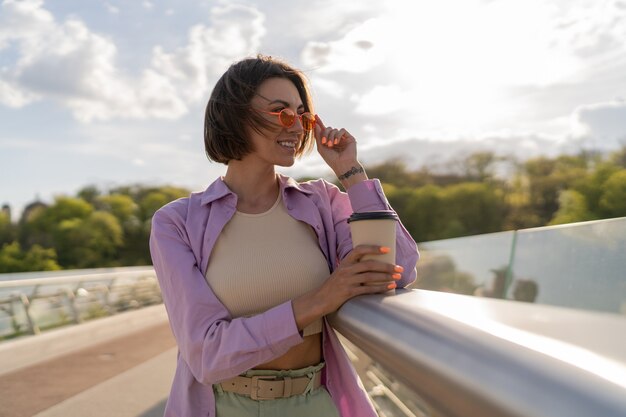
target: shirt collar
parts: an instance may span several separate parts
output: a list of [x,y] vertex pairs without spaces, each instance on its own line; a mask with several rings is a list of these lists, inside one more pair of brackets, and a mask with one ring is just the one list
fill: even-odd
[[[221,176],[215,181],[202,193],[201,204],[206,205],[229,195],[235,195],[228,187],[224,181],[222,176]],[[292,178],[281,174],[277,174],[279,181],[279,185],[282,193],[285,189],[292,188],[304,194],[312,194],[312,191],[304,188],[296,181]]]
[[281,191],[289,188],[293,188],[302,193],[307,194],[312,194],[311,190],[303,188],[299,183],[292,178],[281,174],[276,174],[278,175]]

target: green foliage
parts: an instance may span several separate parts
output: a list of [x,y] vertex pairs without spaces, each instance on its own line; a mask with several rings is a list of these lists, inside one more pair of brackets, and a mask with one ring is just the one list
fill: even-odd
[[551,225],[562,224],[593,219],[593,216],[589,210],[585,197],[579,192],[575,190],[564,190],[559,197],[559,209],[550,222]]
[[[619,151],[605,156],[589,152],[552,158],[542,157],[520,162],[488,152],[476,153],[452,162],[443,168],[424,167],[412,172],[403,161],[389,161],[367,169],[369,177],[380,179],[391,204],[399,214],[408,230],[418,242],[507,230],[581,221],[626,215],[626,146]],[[173,200],[190,195],[188,190],[171,186],[149,187],[138,185],[121,186],[104,192],[91,185],[80,190],[76,197],[58,196],[52,205],[36,205],[16,224],[12,224],[5,213],[0,212],[0,272],[111,266],[147,265],[151,262],[148,244],[152,216],[159,208]],[[449,278],[432,286],[470,293],[474,290],[473,280],[449,265]],[[498,178],[497,171],[508,163],[508,178]]]
[[626,169],[623,169],[612,174],[606,181],[603,188],[604,190],[601,196],[599,205],[602,212],[606,217],[613,217],[626,216]]
[[485,183],[462,183],[445,188],[442,192],[443,198],[449,221],[448,227],[442,231],[442,237],[453,237],[500,231],[505,210],[505,204],[502,192]]
[[177,198],[188,195],[190,191],[174,187],[145,187],[137,186],[121,187],[104,194],[94,186],[88,186],[79,191],[77,197],[57,196],[51,206],[39,205],[24,216],[18,225],[12,225],[0,211],[0,245],[6,244],[0,253],[0,272],[48,270],[64,268],[88,268],[114,266],[147,265],[151,262],[148,244],[151,217],[158,208]]
[[109,212],[115,216],[122,223],[138,215],[138,206],[130,196],[121,194],[108,194],[110,195],[98,196],[94,201],[95,206],[100,210],[104,210]]
[[7,213],[0,211],[0,246],[4,244],[9,243],[15,240],[17,236],[16,229],[15,225],[13,225]]
[[34,245],[27,251],[23,251],[19,243],[16,241],[9,244],[4,244],[0,249],[0,273],[21,272],[43,270],[57,270],[61,269],[56,260],[56,254],[55,249],[45,249],[38,245]]
[[59,250],[59,261],[65,268],[92,268],[100,266],[118,266],[119,264],[116,259],[117,250],[123,243],[123,230],[117,218],[110,213],[102,211],[94,211],[87,219],[76,218],[62,221],[55,231],[54,239],[55,245]]

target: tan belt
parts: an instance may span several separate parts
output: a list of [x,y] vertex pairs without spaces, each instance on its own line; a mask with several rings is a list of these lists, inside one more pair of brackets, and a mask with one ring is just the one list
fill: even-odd
[[248,377],[240,376],[234,377],[219,384],[223,391],[236,393],[236,394],[248,396],[254,400],[269,400],[279,398],[286,398],[292,396],[304,394],[312,380],[312,390],[321,386],[321,370],[316,372],[312,378],[306,376],[291,378],[293,377],[259,376]]

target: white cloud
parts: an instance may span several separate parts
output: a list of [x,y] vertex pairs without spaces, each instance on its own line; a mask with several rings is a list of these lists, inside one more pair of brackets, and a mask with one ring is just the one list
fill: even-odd
[[120,11],[119,8],[107,2],[106,4],[105,2],[105,7],[109,13],[114,14],[119,14]]
[[142,2],[142,6],[146,9],[150,10],[153,9],[154,5],[153,3],[147,0],[145,0]]
[[[326,80],[319,90],[337,100],[331,105],[342,112],[351,107],[354,116],[373,117],[371,123],[386,123],[398,132],[402,130],[429,137],[474,135],[508,126],[518,131],[547,126],[566,137],[568,124],[563,122],[577,104],[609,99],[607,95],[626,68],[626,6],[616,0],[599,3],[589,0],[575,2],[534,0],[522,2],[507,0],[488,2],[476,0],[441,0],[437,2],[407,2],[389,1],[379,16],[350,25],[329,40],[308,42],[301,55],[305,67],[314,67],[320,76],[313,81],[314,87],[320,78]],[[342,88],[333,90],[333,82]]]
[[371,90],[360,96],[356,94],[350,99],[356,103],[355,112],[365,115],[382,115],[392,113],[405,108],[407,103],[413,99],[406,94],[410,94],[399,86],[394,84],[392,85],[380,85],[374,86]]
[[186,46],[173,52],[166,52],[160,47],[156,47],[153,52],[152,68],[169,79],[180,83],[176,86],[183,91],[184,96],[193,101],[206,97],[216,78],[235,60],[245,56],[254,54],[259,48],[261,39],[265,33],[264,22],[264,16],[255,9],[243,6],[232,5],[212,8],[212,25],[208,27],[201,25],[196,25],[189,30],[189,41]]
[[19,57],[13,67],[3,69],[4,80],[0,85],[0,102],[13,107],[21,107],[39,98],[49,98],[57,100],[69,108],[76,119],[85,122],[118,118],[154,118],[175,119],[187,113],[189,106],[206,97],[214,80],[235,59],[256,52],[264,32],[263,15],[252,7],[229,5],[216,7],[211,10],[211,26],[197,25],[190,29],[186,46],[169,53],[159,46],[154,47],[150,66],[139,73],[139,78],[131,76],[116,63],[117,47],[110,38],[93,32],[81,20],[71,18],[59,23],[43,6],[43,2],[38,0],[5,0],[2,6],[2,17],[0,21],[0,48],[13,44]]
[[622,101],[614,101],[610,102],[598,103],[578,107],[575,111],[573,117],[575,133],[586,139],[594,145],[602,148],[613,147],[619,143],[626,144],[626,102]]
[[22,107],[36,100],[38,96],[36,95],[20,89],[15,86],[0,79],[0,103],[1,103],[9,107],[17,108]]
[[302,53],[301,59],[304,65],[309,68],[316,68],[321,73],[342,71],[349,72],[365,72],[382,63],[385,57],[384,48],[388,46],[379,41],[380,31],[388,30],[383,19],[369,19],[346,33],[343,37],[335,41],[325,42],[309,41]]

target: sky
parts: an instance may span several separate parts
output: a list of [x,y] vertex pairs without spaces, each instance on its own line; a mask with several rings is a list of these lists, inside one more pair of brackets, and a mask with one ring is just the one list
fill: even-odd
[[[587,149],[610,151],[626,143],[626,0],[376,0],[311,1],[95,0],[0,0],[0,203],[12,206],[14,220],[23,206],[36,199],[50,203],[56,195],[72,195],[86,185],[95,185],[104,190],[129,184],[174,185],[201,191],[227,168],[206,159],[203,144],[203,113],[213,85],[232,62],[260,53],[281,58],[304,71],[311,83],[316,110],[330,126],[347,128],[358,140],[360,161],[366,166],[389,160],[401,160],[411,168],[425,166],[445,168],[448,161],[481,149],[524,158],[542,155],[550,156]],[[331,172],[315,152],[280,172],[293,176],[329,176]]]

